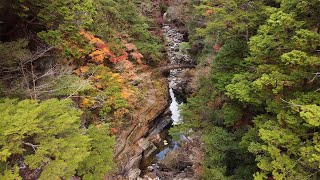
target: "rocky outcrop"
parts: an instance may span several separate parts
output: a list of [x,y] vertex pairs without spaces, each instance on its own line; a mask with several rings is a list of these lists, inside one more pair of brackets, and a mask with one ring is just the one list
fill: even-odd
[[[163,113],[168,106],[169,99],[168,94],[167,82],[165,78],[161,77],[154,77],[151,72],[146,72],[139,75],[139,76],[143,81],[140,86],[141,89],[146,89],[143,99],[139,106],[137,106],[133,113],[131,120],[125,123],[117,136],[116,140],[115,155],[115,161],[119,168],[117,172],[113,175],[112,175],[110,179],[137,179],[141,171],[139,168],[140,162],[143,156],[147,156],[153,154],[151,153],[157,149],[151,140],[152,138],[149,134],[156,118],[162,113]],[[152,133],[155,135],[157,133]],[[154,130],[161,131],[156,129]]]
[[174,171],[182,171],[186,169],[188,167],[192,166],[192,163],[188,155],[179,151],[181,151],[181,149],[177,149],[169,152],[164,159],[159,162],[158,165],[160,170],[167,170],[171,172]]
[[187,70],[178,75],[178,78],[181,80],[177,82],[175,87],[173,90],[177,97],[177,99],[181,100],[185,102],[187,98],[192,96],[196,91],[196,84],[194,78],[195,80],[195,70],[193,69],[189,69],[191,70]]
[[145,175],[145,178],[157,179],[166,180],[194,180],[201,179],[202,167],[200,163],[203,157],[203,149],[202,144],[200,140],[200,136],[193,136],[185,139],[185,141],[181,142],[181,148],[176,149],[172,150],[166,155],[164,159],[160,160],[156,165],[151,166],[148,169],[149,172]]

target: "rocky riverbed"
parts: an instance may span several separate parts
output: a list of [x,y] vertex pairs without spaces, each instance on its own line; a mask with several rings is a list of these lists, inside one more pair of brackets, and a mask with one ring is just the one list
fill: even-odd
[[[188,81],[185,80],[185,73],[189,70],[181,69],[175,69],[170,71],[168,76],[169,88],[169,92],[171,103],[168,111],[161,116],[158,120],[163,130],[159,132],[158,144],[156,144],[157,149],[152,154],[146,153],[142,161],[141,168],[143,172],[140,176],[141,179],[162,179],[166,180],[173,179],[200,179],[199,172],[201,157],[198,153],[201,152],[201,144],[198,136],[188,137],[181,135],[179,141],[173,141],[171,137],[168,134],[168,130],[169,126],[164,125],[171,121],[174,126],[183,122],[179,111],[179,107],[185,100],[185,89],[189,86]],[[180,33],[177,29],[168,25],[163,26],[163,31],[167,52],[168,58],[171,64],[189,63],[193,63],[193,62],[188,53],[181,51],[180,44],[185,40],[184,35]]]
[[[199,169],[201,156],[196,152],[201,152],[201,144],[197,136],[191,137],[182,136],[181,141],[176,142],[169,136],[168,131],[172,124],[184,123],[180,116],[179,107],[181,103],[185,102],[186,97],[192,90],[190,83],[191,76],[184,76],[191,70],[181,69],[174,69],[169,72],[167,78],[156,75],[151,71],[146,71],[138,75],[142,80],[139,89],[147,89],[141,101],[141,106],[135,107],[131,120],[125,123],[117,136],[115,151],[115,160],[119,169],[105,178],[110,179],[127,179],[131,180],[138,179],[162,179],[166,180],[175,179],[199,179]],[[167,56],[170,64],[189,63],[194,63],[187,53],[180,50],[180,44],[185,40],[184,35],[171,25],[164,25],[163,28],[164,41],[166,46]]]

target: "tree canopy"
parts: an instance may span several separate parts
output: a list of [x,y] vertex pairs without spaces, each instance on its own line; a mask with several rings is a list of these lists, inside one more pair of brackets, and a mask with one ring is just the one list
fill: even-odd
[[200,64],[207,63],[211,64],[211,74],[202,78],[197,94],[189,99],[187,104],[181,109],[185,123],[172,131],[195,129],[205,132],[204,138],[206,153],[204,179],[302,179],[319,179],[319,153],[318,149],[319,117],[319,65],[320,61],[319,48],[319,24],[314,22],[319,22],[319,1],[245,1],[241,0],[229,1],[189,1],[194,16],[200,17],[189,24],[192,29],[189,34],[191,47],[199,49],[192,54]]

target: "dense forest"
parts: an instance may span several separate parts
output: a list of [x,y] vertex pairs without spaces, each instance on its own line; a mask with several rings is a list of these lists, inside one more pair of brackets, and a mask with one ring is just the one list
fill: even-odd
[[196,95],[188,99],[188,103],[182,107],[182,112],[184,124],[172,131],[185,131],[191,128],[204,133],[203,140],[205,144],[204,179],[254,179],[258,180],[267,179],[319,179],[320,163],[319,135],[320,115],[319,76],[320,54],[320,1],[314,0],[259,0],[255,1],[243,0],[216,0],[198,1],[187,1],[181,15],[182,22],[186,23],[189,34],[189,40],[190,52],[196,57],[200,71],[202,66],[211,66],[210,71],[201,77]]
[[[0,118],[0,179],[67,179],[74,175],[88,179],[101,179],[107,171],[114,168],[113,157],[113,150],[115,139],[109,125],[116,131],[129,112],[128,100],[132,89],[122,78],[116,70],[121,71],[121,66],[115,67],[118,61],[140,64],[153,64],[159,61],[163,57],[161,41],[148,31],[149,26],[157,24],[143,16],[137,8],[149,3],[136,1],[116,0],[56,0],[50,1],[42,0],[1,1],[0,8],[1,19],[0,68],[1,75],[0,86]],[[145,7],[146,12],[151,10]]]
[[[147,135],[134,132],[147,132],[152,120],[167,106],[165,97],[161,105],[159,98],[169,96],[161,93],[167,85],[161,74],[154,73],[156,69],[167,63],[166,44],[161,28],[170,19],[170,25],[177,27],[185,36],[186,42],[181,43],[179,52],[186,52],[195,60],[196,68],[187,75],[196,86],[194,91],[186,95],[186,102],[179,106],[183,123],[173,126],[169,131],[173,137],[183,134],[189,138],[199,134],[203,145],[200,175],[202,179],[215,180],[287,180],[320,179],[320,38],[320,0],[49,0],[5,0],[0,2],[0,180],[29,179],[55,180],[60,179],[104,179],[108,174],[109,179],[130,179],[130,168],[122,167],[122,162],[136,150],[141,138]],[[160,109],[151,118],[149,104],[154,102],[151,107]],[[149,114],[144,115],[144,107]]]

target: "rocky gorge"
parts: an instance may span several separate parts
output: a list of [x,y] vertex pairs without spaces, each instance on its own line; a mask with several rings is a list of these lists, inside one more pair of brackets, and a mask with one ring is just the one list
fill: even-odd
[[[117,172],[105,178],[110,179],[199,179],[199,172],[201,156],[197,153],[201,151],[201,144],[197,136],[189,137],[181,136],[180,141],[175,142],[168,133],[168,129],[173,125],[183,123],[179,111],[179,107],[181,103],[185,102],[186,97],[192,93],[193,89],[191,82],[190,70],[184,69],[171,69],[166,77],[156,71],[149,71],[139,74],[140,78],[144,81],[140,84],[147,89],[142,102],[143,106],[136,109],[133,118],[130,122],[124,124],[117,137],[115,151],[115,160],[119,168]],[[187,52],[181,51],[180,44],[186,40],[184,34],[180,33],[172,24],[165,24],[162,29],[169,64],[174,64],[187,63],[192,64],[193,62]]]

